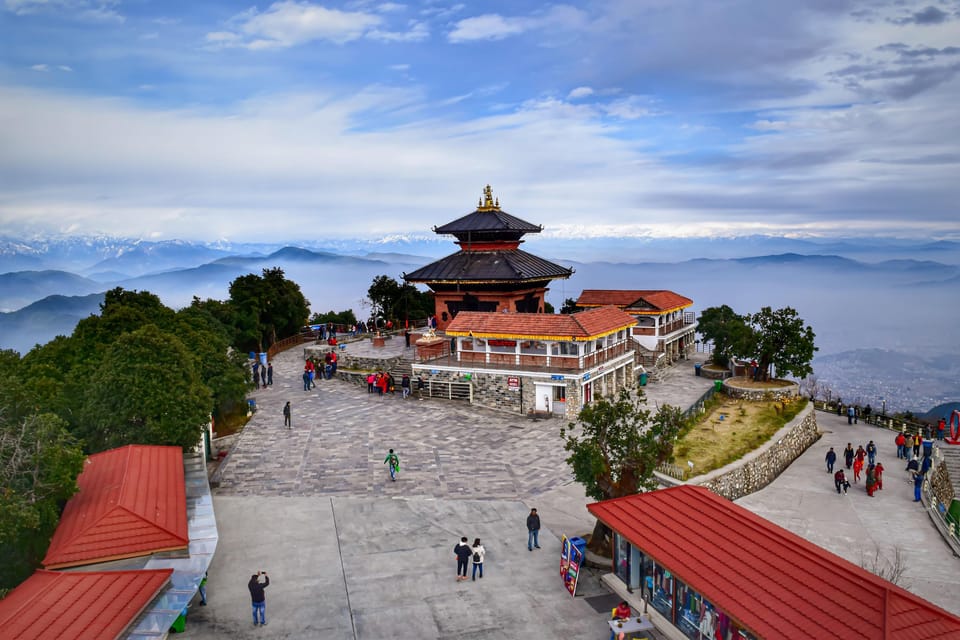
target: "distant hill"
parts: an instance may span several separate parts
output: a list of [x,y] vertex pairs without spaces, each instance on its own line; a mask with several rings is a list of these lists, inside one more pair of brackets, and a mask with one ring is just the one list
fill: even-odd
[[45,344],[59,335],[71,335],[79,321],[93,314],[98,314],[104,299],[103,292],[84,296],[65,296],[57,295],[49,296],[26,307],[11,313],[0,313],[0,336],[3,336],[0,348],[17,350],[22,356],[37,344]]
[[0,311],[11,312],[51,295],[62,294],[82,295],[105,290],[103,284],[68,272],[55,270],[46,270],[42,271],[23,271],[0,274]]
[[960,410],[960,401],[955,402],[949,402],[938,405],[922,415],[918,415],[919,418],[931,422],[936,422],[942,417],[949,421],[951,415],[954,410]]
[[84,271],[89,275],[101,272],[116,274],[126,278],[177,269],[192,268],[232,254],[228,251],[180,241],[138,244],[125,249],[117,255],[101,260]]

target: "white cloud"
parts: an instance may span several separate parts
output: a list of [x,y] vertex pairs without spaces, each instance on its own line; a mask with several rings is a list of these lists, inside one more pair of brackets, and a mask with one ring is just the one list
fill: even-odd
[[411,68],[411,64],[407,64],[395,64],[387,66],[389,69],[395,71],[407,71]]
[[579,9],[565,5],[553,5],[546,11],[525,16],[507,17],[497,14],[487,14],[468,18],[458,21],[447,37],[450,42],[459,43],[480,40],[499,40],[537,30],[556,30],[563,31],[580,29],[586,22],[586,14]]
[[72,72],[73,70],[70,66],[66,65],[59,65],[58,64],[57,69],[64,72]]
[[45,64],[35,64],[30,67],[32,71],[45,72],[50,70],[49,65]]
[[112,7],[117,3],[113,0],[4,0],[4,7],[9,11],[17,15],[44,14],[54,14],[60,17],[64,17],[91,22],[105,22],[122,23],[126,19]]
[[323,40],[340,44],[356,40],[383,24],[381,17],[374,14],[355,11],[342,11],[307,2],[286,0],[273,4],[262,13],[252,9],[235,16],[232,21],[238,25],[236,31],[209,33],[206,40],[224,45],[241,44],[252,49],[284,48],[304,44],[312,41]]
[[385,31],[377,29],[370,30],[366,35],[368,38],[385,42],[417,42],[425,40],[429,37],[429,30],[425,23],[417,21],[412,21],[406,31]]
[[381,13],[390,13],[401,12],[406,10],[406,5],[397,3],[389,2],[385,2],[376,6],[376,10]]
[[594,94],[594,90],[592,88],[585,86],[577,87],[570,91],[567,97],[572,100],[577,99],[584,98]]

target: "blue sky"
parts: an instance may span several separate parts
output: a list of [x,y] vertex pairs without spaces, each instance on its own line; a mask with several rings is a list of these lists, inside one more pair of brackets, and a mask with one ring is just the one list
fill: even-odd
[[960,1],[614,0],[569,3],[509,2],[154,2],[150,0],[0,0],[0,232],[104,233],[153,239],[286,240],[419,234],[472,210],[484,185],[491,183],[504,209],[559,236],[862,235],[960,239],[960,79]]

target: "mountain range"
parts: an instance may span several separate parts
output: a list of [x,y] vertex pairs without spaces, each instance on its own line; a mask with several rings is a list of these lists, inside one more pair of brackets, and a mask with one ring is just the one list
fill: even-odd
[[[816,333],[820,351],[814,367],[833,372],[840,386],[850,374],[829,357],[878,349],[890,352],[881,368],[866,364],[866,356],[853,359],[863,365],[847,382],[850,393],[881,393],[863,382],[867,375],[889,387],[888,372],[921,370],[908,363],[915,357],[960,361],[960,331],[955,320],[960,314],[957,286],[960,281],[960,264],[931,258],[959,254],[960,243],[861,242],[855,239],[828,244],[801,240],[752,237],[712,241],[604,239],[597,243],[620,248],[605,254],[606,260],[575,260],[594,239],[573,241],[533,237],[524,249],[576,270],[571,279],[554,281],[546,299],[557,308],[584,289],[669,289],[694,299],[694,312],[726,303],[739,313],[756,312],[763,306],[795,308]],[[188,305],[193,297],[227,300],[229,284],[238,276],[278,267],[303,290],[314,313],[352,308],[361,319],[369,312],[366,293],[374,277],[385,274],[401,281],[403,275],[457,249],[451,242],[428,238],[405,237],[371,241],[330,241],[322,246],[171,242],[149,242],[111,238],[69,238],[34,240],[0,238],[0,348],[23,352],[60,334],[69,334],[80,319],[99,310],[103,292],[115,287],[151,291],[173,309]],[[904,407],[925,410],[934,404],[960,397],[960,373],[940,364],[930,366],[932,377],[923,382],[924,405]],[[756,248],[786,248],[806,250],[736,255]],[[671,262],[641,259],[674,248]],[[824,248],[843,249],[847,254],[825,253]]]

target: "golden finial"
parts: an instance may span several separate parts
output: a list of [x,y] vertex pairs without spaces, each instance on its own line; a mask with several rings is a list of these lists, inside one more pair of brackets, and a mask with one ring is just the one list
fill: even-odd
[[478,211],[490,211],[499,210],[499,198],[494,199],[491,186],[487,184],[483,192],[483,196],[479,205],[478,206]]

